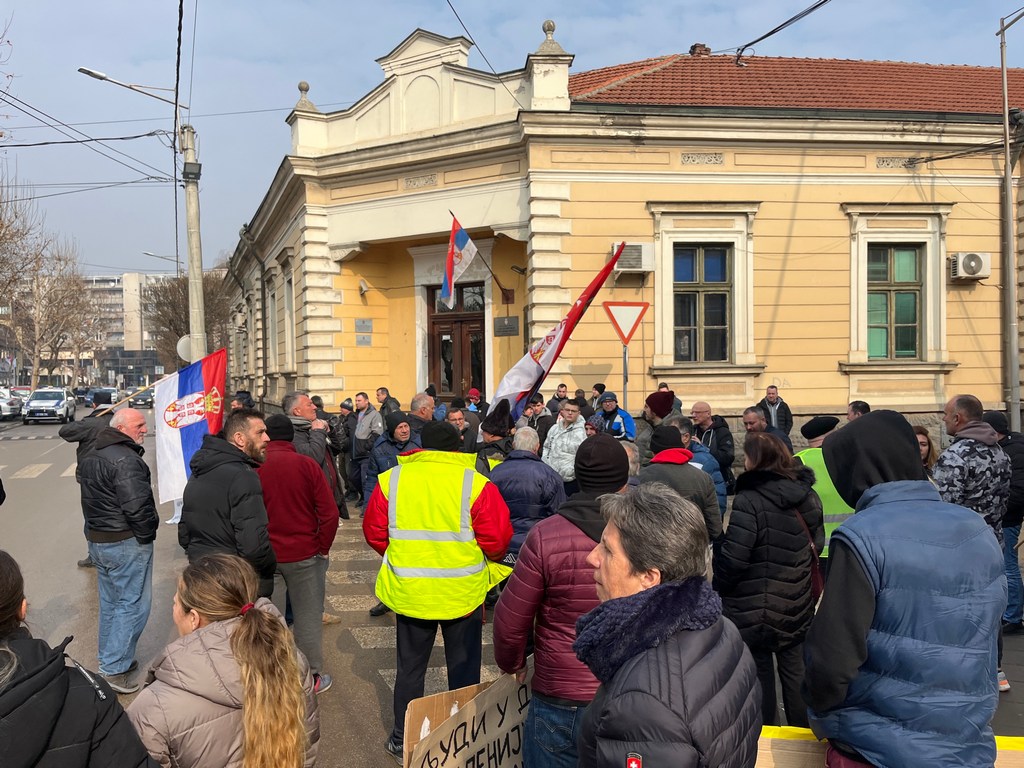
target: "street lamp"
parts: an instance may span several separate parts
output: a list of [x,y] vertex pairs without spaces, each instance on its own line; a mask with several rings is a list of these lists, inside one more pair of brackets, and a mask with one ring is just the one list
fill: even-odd
[[171,256],[159,255],[149,251],[143,251],[142,254],[150,257],[174,262],[176,266],[176,273],[179,278],[181,275],[181,270],[180,261],[177,255]]
[[195,132],[192,126],[184,124],[179,125],[178,111],[180,107],[188,108],[162,96],[149,92],[153,90],[167,91],[171,89],[125,83],[110,77],[104,73],[84,67],[79,67],[78,71],[92,78],[117,85],[175,106],[175,124],[181,140],[181,150],[184,160],[182,176],[185,190],[188,259],[190,361],[195,361],[205,356],[207,351],[203,287],[203,265],[200,232],[200,213],[198,188],[201,172],[201,164],[197,162],[195,147]]
[[1003,190],[1005,205],[1003,222],[1004,228],[1004,253],[1003,268],[1005,272],[1004,309],[1006,320],[1005,356],[1009,389],[1008,404],[1011,431],[1018,432],[1021,427],[1021,389],[1020,382],[1018,304],[1017,293],[1017,267],[1015,235],[1016,212],[1014,203],[1013,192],[1009,99],[1008,95],[1005,32],[1024,16],[1024,10],[1011,17],[1002,17],[997,35],[1000,39],[1000,56],[1004,153],[1004,167]]

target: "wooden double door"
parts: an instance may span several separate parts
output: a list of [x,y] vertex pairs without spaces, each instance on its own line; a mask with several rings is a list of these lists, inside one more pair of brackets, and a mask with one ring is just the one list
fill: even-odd
[[428,290],[428,323],[429,327],[428,366],[429,383],[435,384],[439,400],[449,401],[454,397],[465,397],[470,388],[483,389],[485,365],[484,310],[484,290],[482,283],[456,286],[456,302],[451,309],[439,302],[440,286]]

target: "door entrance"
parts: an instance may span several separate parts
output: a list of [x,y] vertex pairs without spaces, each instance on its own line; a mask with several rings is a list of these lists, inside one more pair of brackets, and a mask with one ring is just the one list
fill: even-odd
[[428,288],[428,325],[429,329],[428,366],[429,382],[435,384],[439,400],[449,401],[454,397],[464,397],[470,388],[483,389],[485,362],[484,319],[484,284],[469,284],[456,287],[456,301],[451,310],[438,302],[440,286]]

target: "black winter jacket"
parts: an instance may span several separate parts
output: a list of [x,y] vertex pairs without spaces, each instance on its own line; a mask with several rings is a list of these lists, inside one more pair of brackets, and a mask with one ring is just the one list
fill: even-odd
[[748,646],[775,650],[786,648],[803,640],[813,617],[814,601],[811,592],[812,553],[807,534],[796,516],[799,509],[820,553],[824,543],[823,514],[820,499],[812,489],[814,474],[808,467],[800,467],[796,481],[761,470],[748,471],[739,477],[730,520],[720,550],[714,559],[714,587],[723,598],[723,613],[735,623]]
[[771,410],[766,397],[757,403],[756,407],[760,408],[764,413],[769,426],[775,426],[788,436],[792,430],[794,422],[790,407],[780,398],[778,398],[776,412],[777,423],[773,424],[771,416]]
[[1009,527],[1020,526],[1024,520],[1024,435],[1012,431],[998,442],[1011,461],[1011,475],[1010,490],[1007,509],[1002,521],[1003,528]]
[[722,417],[714,415],[710,426],[706,430],[694,424],[694,436],[706,446],[718,462],[727,486],[727,494],[732,495],[735,490],[735,479],[732,467],[735,457],[734,439],[728,425]]
[[92,414],[75,422],[70,422],[61,427],[58,434],[64,441],[76,444],[76,461],[80,465],[86,455],[92,448],[99,433],[110,424],[115,411],[109,411],[102,415],[98,415],[107,408],[105,407],[95,409]]
[[181,519],[178,525],[178,540],[191,562],[206,554],[223,553],[238,555],[252,564],[260,578],[260,596],[269,597],[272,592],[276,560],[267,531],[268,521],[259,477],[255,471],[256,462],[224,439],[213,435],[205,435],[201,448],[194,454],[190,464],[193,473],[185,487]]
[[116,695],[99,675],[66,664],[64,650],[72,637],[53,650],[42,640],[33,639],[25,628],[19,628],[6,638],[7,647],[16,655],[18,666],[13,677],[0,693],[0,761],[5,768],[133,768],[139,766],[157,768],[157,763],[151,759],[125,714]]
[[700,577],[662,584],[636,595],[607,601],[577,621],[576,651],[602,683],[582,719],[579,738],[579,765],[588,768],[620,768],[630,765],[629,753],[635,753],[651,765],[678,768],[753,768],[761,729],[761,694],[753,659],[731,622],[721,616],[721,604],[705,580]]
[[402,453],[421,448],[419,435],[411,435],[409,440],[401,444],[397,443],[393,438],[383,434],[377,440],[369,456],[368,461],[365,488],[367,499],[377,484],[379,475],[398,465],[397,457]]
[[129,436],[108,426],[98,433],[93,447],[76,470],[81,488],[81,501],[87,529],[87,538],[94,541],[117,541],[128,537],[116,535],[130,533],[141,545],[153,542],[160,523],[152,491],[150,469],[141,456],[145,450]]
[[310,420],[294,417],[290,417],[294,430],[293,445],[298,453],[310,457],[321,467],[332,493],[335,503],[343,517],[348,517],[347,507],[344,498],[345,494],[341,480],[338,474],[337,467],[329,447],[331,440],[330,430],[312,429]]

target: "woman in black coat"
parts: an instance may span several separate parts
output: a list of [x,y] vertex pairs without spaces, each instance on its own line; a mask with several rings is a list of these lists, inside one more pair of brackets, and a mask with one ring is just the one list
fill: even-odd
[[[714,562],[714,586],[723,599],[723,612],[739,629],[756,662],[763,695],[762,713],[765,725],[779,725],[775,691],[775,671],[773,661],[777,663],[787,721],[790,726],[808,727],[806,708],[799,691],[804,674],[802,643],[813,617],[816,600],[812,594],[812,568],[824,543],[823,514],[820,500],[812,488],[814,477],[812,470],[795,464],[788,450],[776,437],[755,431],[747,435],[744,447],[746,472],[738,478],[730,522]],[[811,548],[809,534],[814,538],[815,550]]]
[[64,651],[71,638],[53,650],[42,640],[34,639],[23,625],[27,607],[20,568],[8,553],[0,549],[0,754],[4,768],[134,768],[138,766],[158,768],[143,746],[114,693],[100,675],[85,670],[75,661],[68,667]]

